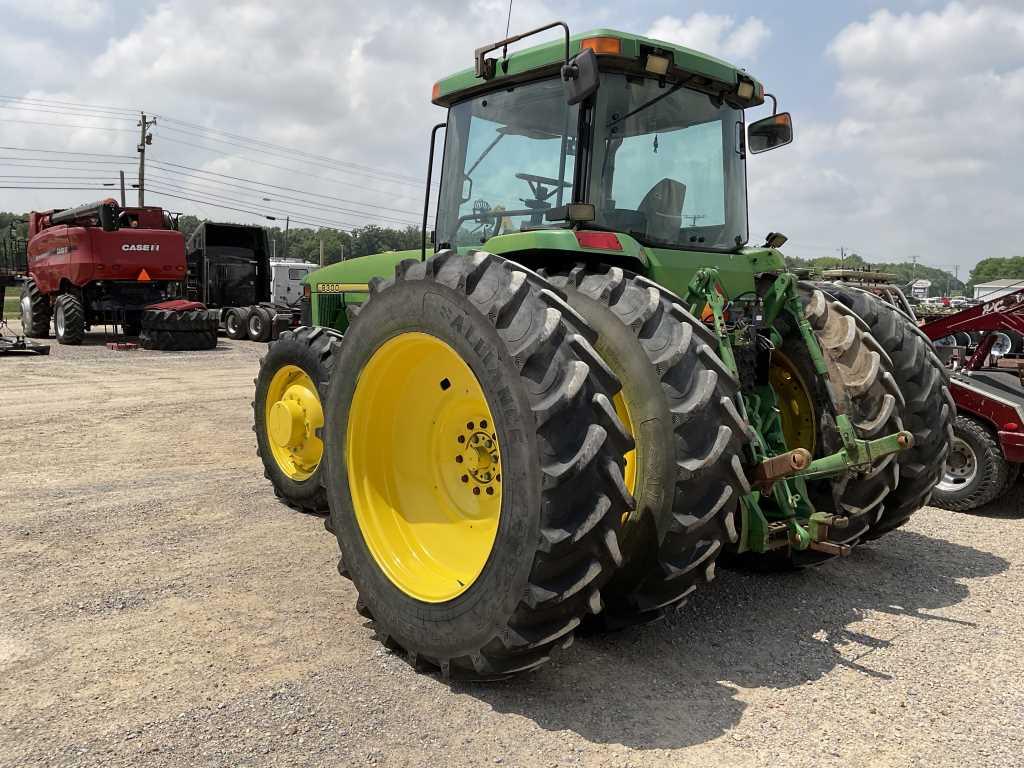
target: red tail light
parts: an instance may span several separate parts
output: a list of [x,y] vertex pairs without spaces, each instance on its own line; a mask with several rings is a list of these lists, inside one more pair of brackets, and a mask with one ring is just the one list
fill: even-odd
[[593,249],[623,251],[623,249],[620,241],[615,233],[583,230],[578,230],[575,234],[580,247]]

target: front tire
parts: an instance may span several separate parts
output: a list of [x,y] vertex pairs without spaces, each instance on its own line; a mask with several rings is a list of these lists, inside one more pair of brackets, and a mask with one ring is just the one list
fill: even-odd
[[998,440],[986,426],[970,416],[958,415],[955,420],[952,440],[948,457],[941,468],[942,473],[932,495],[932,500],[936,506],[953,511],[970,511],[993,501],[1008,488],[1012,466],[1004,459]]
[[40,291],[34,280],[30,279],[23,282],[20,299],[21,321],[24,335],[29,338],[48,338],[49,334],[52,315],[52,307],[48,297]]
[[84,310],[81,300],[73,294],[63,294],[58,296],[55,304],[54,321],[55,336],[61,345],[80,345],[84,339],[85,333],[85,317]]
[[301,327],[294,331],[286,331],[270,345],[266,356],[261,360],[253,404],[257,451],[264,465],[264,475],[271,481],[276,496],[290,506],[304,512],[320,513],[329,510],[322,474],[324,470],[322,432],[324,417],[322,404],[342,341],[341,334],[327,328]]
[[601,589],[622,562],[617,535],[622,517],[633,505],[622,477],[623,455],[632,445],[611,403],[620,386],[591,345],[569,307],[529,271],[492,254],[443,251],[427,261],[403,261],[391,281],[371,280],[370,295],[349,327],[326,402],[326,449],[331,522],[342,551],[343,573],[350,576],[359,594],[357,610],[374,620],[383,642],[406,651],[412,663],[439,670],[444,677],[499,678],[544,664],[555,648],[568,646],[583,617],[602,611]]

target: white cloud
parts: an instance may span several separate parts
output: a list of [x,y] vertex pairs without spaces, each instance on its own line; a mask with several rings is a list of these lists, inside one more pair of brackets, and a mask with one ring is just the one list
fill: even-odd
[[25,0],[0,0],[0,10],[8,11],[39,24],[44,24],[76,30],[86,29],[94,26],[102,19],[109,18],[112,4],[106,0],[47,0],[47,2],[25,2]]
[[[129,29],[110,38],[100,55],[77,63],[70,95],[56,76],[40,83],[28,67],[20,81],[33,84],[35,97],[139,108],[388,172],[423,178],[430,126],[444,119],[444,112],[429,103],[434,80],[473,65],[474,48],[505,33],[505,0],[440,0],[400,4],[383,0],[374,6],[355,0],[306,2],[300,14],[287,5],[246,2],[210,3],[205,0],[177,0],[152,7]],[[364,200],[406,220],[418,220],[424,190],[416,184],[399,184],[222,144],[180,132],[196,129],[159,121],[149,157],[355,200]],[[68,129],[24,126],[25,130],[4,130],[4,144],[108,152],[134,156],[137,134],[76,130],[70,141]],[[513,29],[535,27],[558,15],[541,0],[516,0]],[[76,193],[68,193],[62,201],[50,193],[20,196],[5,207],[71,204]],[[359,217],[324,212],[323,217],[351,225]],[[168,204],[195,212],[203,206],[168,200]],[[49,116],[43,120],[87,123],[83,118]],[[297,176],[266,164],[290,167],[309,175]],[[213,153],[181,143],[214,145]],[[135,126],[134,120],[107,124]],[[207,214],[232,216],[206,208]]]
[[681,45],[732,61],[745,62],[755,58],[761,46],[771,36],[771,31],[763,21],[756,17],[749,17],[738,25],[734,17],[725,15],[713,15],[698,11],[686,19],[669,16],[664,16],[656,20],[646,34],[652,38]]
[[802,125],[797,114],[795,145],[755,159],[751,170],[754,231],[781,226],[798,243],[847,243],[875,260],[901,260],[916,252],[935,265],[972,265],[981,258],[1020,252],[1018,219],[1024,203],[1021,181],[1024,165],[1016,149],[1024,143],[1024,125],[1017,117],[1024,113],[1024,10],[984,5],[970,7],[954,2],[937,11],[896,15],[883,10],[840,31],[827,50],[840,72],[836,92],[840,110],[835,119]]

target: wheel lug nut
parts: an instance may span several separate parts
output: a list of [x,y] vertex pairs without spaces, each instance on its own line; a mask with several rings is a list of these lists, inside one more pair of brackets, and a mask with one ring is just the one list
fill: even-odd
[[479,495],[480,493],[480,489],[478,486],[474,486],[473,491],[474,495]]
[[494,490],[493,487],[488,487],[486,491],[488,495],[492,495],[494,494]]
[[468,422],[467,425],[467,429],[469,430],[473,430],[475,426],[473,422]]
[[464,475],[460,478],[463,483],[467,483],[469,479],[468,475]]
[[463,435],[459,435],[457,439],[459,443],[465,443],[465,438]]

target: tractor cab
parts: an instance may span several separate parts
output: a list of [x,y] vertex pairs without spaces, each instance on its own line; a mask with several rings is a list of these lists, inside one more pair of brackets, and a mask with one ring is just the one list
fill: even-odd
[[[495,236],[544,229],[580,228],[625,234],[643,246],[704,251],[734,251],[748,242],[745,161],[747,151],[764,151],[791,141],[789,115],[774,115],[751,126],[751,139],[746,138],[744,109],[763,104],[763,87],[738,70],[688,49],[605,30],[566,40],[565,49],[577,55],[562,64],[559,44],[547,44],[476,67],[482,76],[465,72],[437,83],[434,102],[449,107],[436,233],[438,247],[479,247]],[[577,78],[590,77],[584,99],[572,82],[573,67]],[[562,67],[543,66],[548,59]]]

